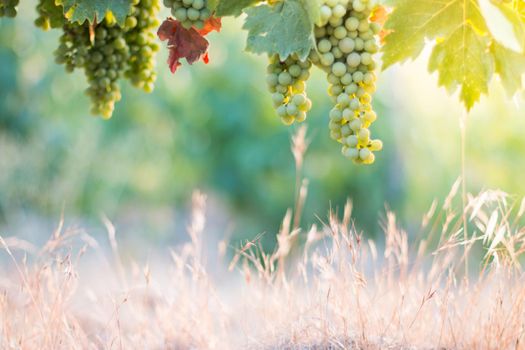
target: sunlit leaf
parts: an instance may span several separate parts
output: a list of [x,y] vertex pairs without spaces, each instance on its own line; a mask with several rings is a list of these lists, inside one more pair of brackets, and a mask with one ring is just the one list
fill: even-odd
[[127,16],[131,10],[131,0],[59,0],[58,2],[63,5],[64,11],[68,16],[71,21],[82,23],[86,21],[86,20],[92,23],[96,20],[100,20],[104,18],[108,12],[114,16],[118,23],[123,24]]
[[279,54],[281,59],[285,59],[292,54],[296,53],[301,59],[305,59],[315,45],[313,30],[314,25],[312,19],[316,15],[311,13],[312,0],[287,0],[287,1],[272,5],[266,4],[250,8],[246,10],[247,16],[245,24],[243,28],[248,30],[247,51],[258,53]]

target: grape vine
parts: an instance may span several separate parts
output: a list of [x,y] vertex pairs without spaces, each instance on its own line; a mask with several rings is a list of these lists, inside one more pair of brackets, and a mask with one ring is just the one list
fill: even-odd
[[[313,104],[306,94],[306,85],[313,64],[325,72],[333,105],[326,113],[331,138],[341,144],[343,155],[359,164],[373,164],[375,153],[383,148],[382,142],[371,137],[370,128],[378,117],[372,107],[372,97],[376,88],[376,71],[379,66],[374,56],[382,51],[382,68],[417,57],[428,42],[434,43],[429,61],[429,70],[438,72],[440,84],[452,91],[460,89],[458,96],[468,110],[487,92],[491,79],[497,74],[510,97],[523,90],[522,76],[525,72],[525,47],[523,43],[525,20],[523,1],[492,1],[493,8],[500,12],[516,40],[511,46],[499,42],[489,29],[489,22],[477,0],[470,0],[466,3],[453,0],[430,2],[426,0],[400,0],[388,11],[374,0],[161,0],[130,0],[108,1],[76,0],[38,0],[35,25],[44,30],[57,29],[63,31],[54,58],[68,73],[78,69],[84,70],[88,86],[85,93],[91,98],[91,113],[107,118],[112,117],[116,102],[121,99],[120,81],[127,78],[133,86],[148,92],[153,90],[157,76],[156,55],[160,48],[155,35],[167,44],[169,69],[174,74],[184,61],[191,65],[198,61],[209,62],[207,34],[221,30],[222,17],[245,15],[243,28],[248,32],[246,51],[268,55],[267,85],[276,113],[285,125],[304,122]],[[19,0],[0,0],[0,17],[16,17]],[[162,3],[173,15],[160,24],[159,16]],[[457,47],[465,48],[463,55],[457,55]]]

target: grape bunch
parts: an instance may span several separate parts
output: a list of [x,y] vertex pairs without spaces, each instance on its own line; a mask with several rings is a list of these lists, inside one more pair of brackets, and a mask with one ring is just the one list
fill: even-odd
[[295,55],[289,56],[285,61],[281,61],[278,54],[270,57],[270,61],[267,70],[267,83],[269,91],[272,93],[272,99],[277,112],[284,124],[290,125],[296,121],[303,122],[306,118],[307,112],[311,109],[312,103],[307,97],[305,92],[306,82],[310,75],[311,62],[308,60],[302,61]]
[[0,18],[3,17],[12,17],[10,18],[16,17],[17,13],[17,7],[19,3],[19,0],[0,0]]
[[91,99],[92,104],[91,113],[106,118],[110,118],[113,112],[115,104],[121,97],[118,80],[126,69],[126,63],[129,57],[129,50],[124,37],[124,29],[116,25],[112,20],[105,19],[95,27],[93,40],[91,40],[91,29],[89,23],[80,24],[76,23],[66,23],[63,27],[63,33],[60,39],[60,44],[55,53],[55,59],[57,63],[65,65],[66,71],[70,72],[78,68],[83,68],[89,85],[85,92]]
[[36,8],[38,15],[37,19],[35,21],[35,25],[45,31],[56,28],[61,28],[65,23],[65,18],[62,6],[58,6],[55,4],[55,0],[39,0]]
[[86,91],[92,102],[91,113],[106,118],[110,118],[114,112],[115,103],[121,99],[119,79],[124,77],[129,79],[133,85],[148,92],[152,91],[156,79],[154,54],[160,49],[155,40],[155,31],[158,24],[157,15],[160,8],[159,0],[132,0],[132,10],[121,27],[112,16],[107,16],[97,24],[69,22],[64,18],[62,5],[56,5],[55,0],[40,0],[37,6],[38,18],[34,23],[44,30],[61,27],[63,32],[60,38],[60,44],[54,53],[56,62],[65,66],[66,72],[71,72],[77,69],[83,69],[89,85]]
[[155,31],[159,24],[157,17],[160,7],[159,0],[134,0],[132,12],[125,22],[125,39],[129,48],[130,53],[128,66],[125,75],[131,82],[136,87],[140,88],[149,93],[153,90],[156,78],[155,67],[155,55],[159,50],[159,46],[156,42]]
[[194,27],[198,29],[203,29],[205,21],[211,17],[212,13],[207,7],[207,0],[164,0],[164,5],[171,10],[172,15],[187,29]]
[[372,139],[368,127],[378,118],[371,105],[371,95],[375,90],[376,77],[374,73],[376,65],[372,55],[378,51],[376,38],[380,31],[380,25],[369,20],[375,4],[373,0],[324,0],[320,9],[321,18],[315,27],[315,34],[317,46],[317,51],[312,51],[309,59],[327,73],[327,79],[329,83],[329,93],[335,105],[329,114],[330,120],[329,125],[331,137],[342,144],[342,154],[360,164],[372,164],[375,159],[374,152],[381,150],[383,145],[381,141]]
[[115,103],[121,99],[121,95],[118,80],[123,74],[126,68],[126,64],[129,57],[129,49],[124,37],[124,29],[106,20],[98,24],[95,33],[95,39],[93,44],[87,51],[86,59],[84,67],[89,86],[85,93],[91,98],[92,104],[91,112],[96,115],[100,115],[104,118],[110,118],[113,113]]

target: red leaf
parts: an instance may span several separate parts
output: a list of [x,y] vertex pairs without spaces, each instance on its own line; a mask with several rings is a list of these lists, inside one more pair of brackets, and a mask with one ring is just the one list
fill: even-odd
[[222,24],[221,22],[221,18],[212,16],[210,18],[206,20],[202,29],[197,30],[200,34],[204,36],[211,32],[211,31],[215,30],[218,32],[220,32]]
[[168,64],[172,73],[174,73],[181,64],[180,59],[185,58],[189,65],[202,58],[206,61],[208,60],[207,52],[209,43],[202,35],[193,28],[185,29],[180,22],[171,18],[168,18],[163,22],[158,31],[158,37],[163,41],[168,41],[168,48],[170,51],[168,60]]

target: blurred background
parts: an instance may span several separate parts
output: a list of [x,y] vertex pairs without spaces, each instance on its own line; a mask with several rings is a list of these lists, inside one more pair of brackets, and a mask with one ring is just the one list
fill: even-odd
[[[254,237],[263,232],[264,247],[271,248],[286,209],[294,205],[295,168],[289,138],[297,128],[283,126],[275,114],[265,84],[266,57],[243,53],[245,37],[240,20],[226,19],[222,33],[211,33],[210,64],[185,65],[173,76],[166,67],[166,49],[158,57],[159,78],[155,92],[148,95],[123,82],[123,98],[110,122],[89,115],[89,100],[83,93],[86,85],[83,73],[66,74],[62,66],[55,65],[53,54],[60,31],[42,32],[33,26],[35,1],[23,1],[17,20],[0,19],[0,233],[45,241],[63,214],[67,224],[85,228],[91,234],[103,234],[101,215],[107,216],[115,225],[122,238],[137,243],[130,245],[139,251],[144,242],[158,245],[175,243],[182,239],[179,228],[186,226],[192,191],[198,188],[209,195],[210,235],[235,241]],[[357,227],[370,237],[381,234],[380,222],[386,207],[394,211],[404,227],[416,227],[434,199],[443,199],[461,172],[459,121],[464,111],[456,98],[437,86],[437,79],[426,72],[426,56],[380,74],[374,104],[379,117],[371,131],[386,144],[373,166],[357,166],[340,155],[340,146],[329,138],[327,125],[330,100],[326,94],[327,84],[322,73],[316,69],[307,90],[314,104],[307,121],[309,145],[303,174],[309,181],[309,191],[302,223],[306,227],[325,218],[330,208],[340,208],[349,197],[353,200]],[[524,96],[507,97],[496,81],[491,87],[491,98],[484,97],[468,116],[466,172],[469,192],[496,188],[518,196],[525,195],[525,136]]]

